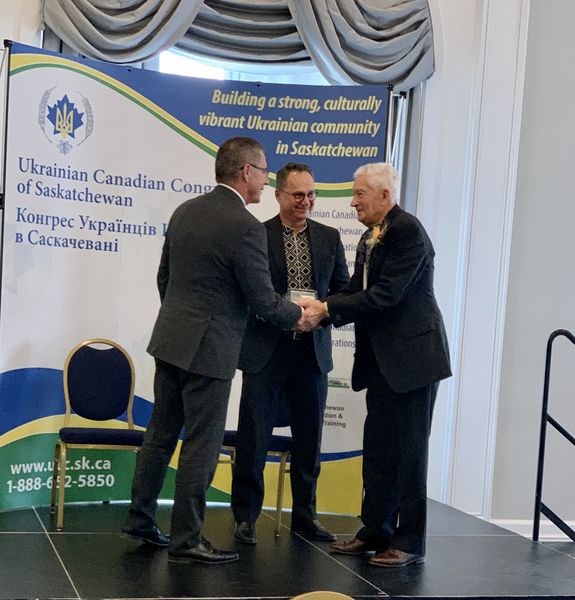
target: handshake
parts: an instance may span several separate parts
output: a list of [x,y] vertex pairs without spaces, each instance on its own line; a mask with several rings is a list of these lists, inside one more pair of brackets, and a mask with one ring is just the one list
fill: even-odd
[[302,315],[299,320],[295,323],[294,328],[295,331],[310,331],[317,328],[322,320],[328,317],[329,315],[327,307],[327,303],[321,301],[310,297],[302,296],[297,299],[296,303],[304,308]]

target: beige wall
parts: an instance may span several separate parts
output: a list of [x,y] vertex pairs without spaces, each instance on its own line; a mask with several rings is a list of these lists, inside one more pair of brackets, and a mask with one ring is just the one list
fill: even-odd
[[[502,519],[527,519],[532,516],[546,344],[549,333],[563,327],[575,334],[575,192],[573,158],[573,141],[575,137],[575,71],[573,67],[575,52],[572,24],[575,20],[575,3],[570,0],[533,0],[531,4],[517,189],[505,330],[501,394],[494,479],[493,516]],[[549,452],[546,463],[545,501],[564,519],[575,519],[575,449],[552,431],[549,435]],[[554,345],[550,413],[575,434],[575,346],[559,339]]]

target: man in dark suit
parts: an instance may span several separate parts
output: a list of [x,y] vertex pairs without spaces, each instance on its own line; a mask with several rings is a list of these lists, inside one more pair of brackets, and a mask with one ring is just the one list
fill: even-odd
[[351,386],[357,391],[367,388],[367,414],[364,430],[363,463],[364,496],[361,515],[363,526],[351,541],[339,541],[330,546],[335,553],[360,554],[372,550],[377,551],[368,564],[384,567],[400,567],[424,561],[426,520],[426,487],[429,437],[433,409],[439,381],[451,375],[447,341],[442,318],[433,290],[434,252],[430,239],[419,221],[396,205],[397,171],[385,162],[361,166],[354,175],[352,206],[356,209],[359,221],[370,228],[359,242],[354,273],[348,287],[338,295],[328,298],[321,308],[316,301],[317,320],[329,315],[335,326],[355,321],[356,347]]
[[[283,330],[261,317],[256,309],[249,320],[241,351],[239,367],[244,372],[240,405],[237,450],[233,475],[232,494],[232,507],[236,521],[235,539],[246,544],[256,544],[255,523],[261,511],[264,494],[263,472],[266,459],[266,451],[274,426],[282,424],[281,413],[287,410],[293,439],[293,449],[290,468],[292,496],[292,513],[291,530],[309,539],[332,541],[337,538],[320,524],[316,514],[316,484],[320,469],[320,446],[327,391],[327,374],[332,368],[331,325],[321,327],[312,332],[304,333]],[[289,163],[277,172],[275,196],[279,204],[279,215],[266,222],[269,262],[273,285],[278,294],[298,294],[301,290],[324,297],[337,292],[350,280],[343,248],[338,231],[308,218],[316,197],[313,174],[308,166],[300,163]]]
[[[124,533],[133,538],[159,546],[169,546],[169,560],[176,562],[226,563],[238,559],[237,553],[215,548],[202,536],[206,492],[212,481],[222,443],[231,381],[236,369],[250,306],[265,319],[287,329],[303,322],[302,309],[274,292],[269,275],[265,227],[244,208],[246,204],[259,202],[268,174],[264,149],[255,139],[240,137],[229,139],[219,148],[215,163],[217,185],[213,191],[185,202],[176,209],[168,224],[157,280],[162,303],[147,351],[157,360],[154,387],[155,403],[143,446],[138,455],[132,491],[132,501]],[[175,449],[182,427],[185,428],[178,465],[170,539],[155,524],[155,510],[169,461]]]

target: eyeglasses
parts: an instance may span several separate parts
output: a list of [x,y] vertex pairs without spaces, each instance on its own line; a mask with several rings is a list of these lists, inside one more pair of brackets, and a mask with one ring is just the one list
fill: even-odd
[[248,164],[252,167],[260,171],[266,175],[266,177],[269,173],[269,169],[266,167],[261,167],[251,163],[246,163]]
[[279,189],[277,190],[290,196],[297,202],[303,202],[306,198],[313,202],[317,197],[317,191],[313,190],[306,193],[304,192],[288,192],[284,190]]

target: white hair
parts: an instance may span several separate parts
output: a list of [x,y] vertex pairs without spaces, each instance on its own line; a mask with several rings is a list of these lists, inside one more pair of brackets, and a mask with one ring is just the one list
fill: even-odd
[[396,201],[399,178],[397,170],[390,163],[380,162],[378,163],[371,163],[360,166],[354,173],[354,179],[360,176],[365,176],[367,180],[368,185],[375,190],[380,191],[388,188],[392,201]]

